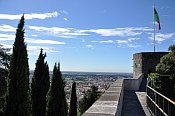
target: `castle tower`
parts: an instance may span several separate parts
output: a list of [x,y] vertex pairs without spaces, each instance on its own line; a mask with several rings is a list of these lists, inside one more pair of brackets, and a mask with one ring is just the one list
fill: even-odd
[[160,58],[168,53],[169,52],[140,52],[142,53],[137,53],[133,54],[133,78],[137,77],[139,74],[144,73],[144,75],[146,75],[152,72],[155,72],[157,64],[160,62]]

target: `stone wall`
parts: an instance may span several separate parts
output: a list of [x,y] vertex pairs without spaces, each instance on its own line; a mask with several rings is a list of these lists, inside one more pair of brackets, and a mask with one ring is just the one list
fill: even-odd
[[88,109],[82,116],[121,116],[121,114],[123,102],[124,88],[123,79],[117,79],[117,81],[115,81],[103,95]]
[[123,104],[124,90],[131,90],[138,91],[138,90],[140,86],[141,81],[142,83],[142,79],[144,76],[145,75],[141,74],[135,78],[130,78],[118,79],[110,86],[108,90],[106,90],[104,94],[86,111],[82,116],[121,116],[122,108]]
[[127,90],[131,90],[138,91],[143,78],[144,78],[144,75],[143,74],[139,74],[136,78],[125,78],[124,81],[124,89]]
[[134,78],[138,76],[139,74],[144,73],[146,76],[148,73],[155,72],[155,69],[157,68],[155,68],[160,61],[160,58],[168,53],[169,52],[143,52],[139,53],[133,54],[133,76]]

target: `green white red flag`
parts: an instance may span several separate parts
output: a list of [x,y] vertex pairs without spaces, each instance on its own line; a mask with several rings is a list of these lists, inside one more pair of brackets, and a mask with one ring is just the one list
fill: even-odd
[[159,16],[155,8],[154,9],[154,22],[155,20],[158,24],[159,31],[161,29]]

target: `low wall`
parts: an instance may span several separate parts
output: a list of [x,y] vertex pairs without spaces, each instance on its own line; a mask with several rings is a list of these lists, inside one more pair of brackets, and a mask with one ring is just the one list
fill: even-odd
[[137,77],[133,78],[125,78],[124,81],[124,86],[125,90],[133,90],[138,91],[141,83],[142,82],[142,78],[145,76],[143,74],[139,74]]
[[118,79],[108,88],[110,89],[106,90],[104,94],[89,108],[82,116],[121,116],[122,107],[123,101],[124,87],[124,83],[123,79]]
[[86,111],[82,116],[121,116],[123,101],[124,94],[124,90],[133,90],[138,91],[141,83],[144,76],[145,75],[141,74],[137,76],[139,77],[132,78],[118,79],[110,86],[108,90],[106,90],[104,94]]

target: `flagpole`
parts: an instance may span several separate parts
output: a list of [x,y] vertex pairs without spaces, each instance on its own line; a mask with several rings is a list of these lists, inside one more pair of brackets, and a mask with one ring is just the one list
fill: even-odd
[[[155,51],[155,32],[156,34],[155,26],[155,17],[153,15],[154,20],[153,18],[154,22],[154,53]],[[154,0],[154,3],[153,14],[154,15],[155,1]]]

